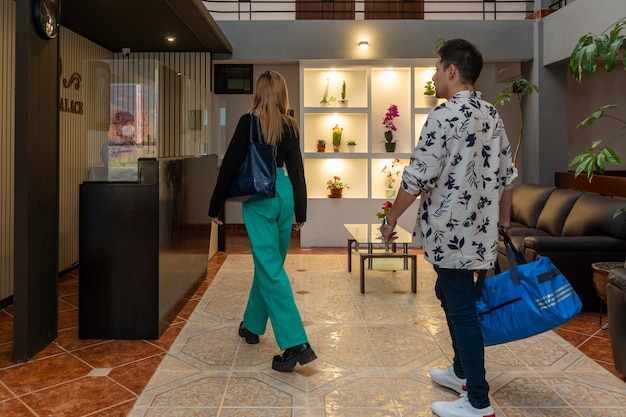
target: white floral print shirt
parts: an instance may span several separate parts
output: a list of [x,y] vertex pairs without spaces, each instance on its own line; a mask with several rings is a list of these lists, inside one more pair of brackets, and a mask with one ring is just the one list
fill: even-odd
[[419,213],[415,229],[416,238],[423,248],[425,259],[431,263],[443,268],[460,269],[487,269],[492,267],[497,255],[497,224],[499,217],[499,201],[504,190],[517,176],[517,171],[512,162],[510,145],[505,132],[503,122],[494,106],[483,100],[480,91],[460,91],[450,99],[430,112],[422,130],[417,146],[413,151],[409,165],[404,169],[401,186],[408,193],[421,196]]

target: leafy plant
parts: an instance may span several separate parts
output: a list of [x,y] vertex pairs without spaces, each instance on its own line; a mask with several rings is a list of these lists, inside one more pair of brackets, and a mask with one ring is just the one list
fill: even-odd
[[[511,78],[506,81],[506,87],[502,90],[494,101],[494,105],[504,105],[505,103],[510,101],[513,94],[517,95],[520,115],[520,126],[517,144],[513,157],[513,163],[516,164],[517,158],[522,145],[524,124],[523,103],[523,96],[535,93],[539,93],[539,88],[528,80],[521,74]],[[508,71],[508,67],[498,72],[500,73]]]
[[336,98],[332,96],[329,96],[329,80],[327,77],[326,82],[325,88],[324,90],[322,100],[319,102],[322,104],[328,104],[331,102],[336,100]]
[[385,180],[387,183],[387,188],[391,188],[395,182],[400,173],[400,169],[398,167],[401,161],[397,158],[390,160],[390,163],[385,165],[381,171],[385,176]]
[[341,182],[341,178],[337,176],[334,176],[334,177],[327,181],[327,189],[338,189],[349,188],[348,184],[346,183]]
[[355,140],[350,138],[350,139],[347,140],[347,145],[351,145],[353,146],[357,144]]
[[376,216],[380,219],[382,219],[388,215],[393,205],[390,201],[386,201],[381,207],[381,211],[376,213]]
[[[607,72],[612,71],[616,66],[625,37],[619,33],[625,25],[626,27],[626,20],[619,20],[608,33],[604,32],[598,36],[589,33],[581,37],[575,47],[570,57],[570,62],[568,67],[569,71],[576,80],[581,82],[583,72],[588,76],[592,76],[596,71],[599,57],[603,59],[605,63],[605,68]],[[626,60],[623,60],[624,67],[626,71]]]
[[575,170],[575,178],[581,173],[586,172],[589,181],[592,180],[594,171],[601,173],[605,173],[605,163],[620,164],[620,159],[618,154],[608,145],[616,139],[626,133],[626,121],[616,117],[605,114],[608,109],[619,107],[615,105],[605,105],[581,122],[575,129],[578,129],[584,126],[592,126],[595,121],[603,117],[607,117],[621,122],[623,126],[609,138],[604,146],[600,146],[604,140],[597,140],[593,142],[590,148],[578,155],[570,162],[570,166],[578,164]]
[[345,100],[346,96],[346,84],[345,79],[342,84],[341,95],[341,99],[344,100]]
[[[603,60],[605,69],[608,73],[615,69],[621,56],[624,68],[626,71],[626,61],[623,48],[625,36],[620,33],[626,24],[626,19],[622,18],[611,27],[598,36],[589,33],[581,37],[571,53],[568,69],[570,74],[580,83],[583,75],[592,76],[596,71],[599,59]],[[585,126],[591,126],[597,120],[606,117],[622,122],[622,126],[605,142],[601,139],[593,142],[591,147],[577,156],[570,162],[570,166],[576,165],[575,176],[585,172],[590,183],[595,171],[605,173],[605,163],[620,164],[619,155],[609,145],[618,138],[626,135],[626,121],[607,114],[607,110],[619,107],[615,105],[605,105],[581,122],[576,129]]]
[[343,128],[336,124],[332,129],[332,141],[334,146],[339,146],[341,143]]
[[436,90],[434,85],[432,81],[427,81],[425,85],[424,95],[430,96],[434,96],[436,94]]
[[393,143],[393,131],[398,130],[394,123],[394,118],[399,117],[398,105],[391,104],[387,111],[383,120],[383,124],[386,130],[384,133],[385,139],[387,143]]
[[323,145],[321,144],[326,144],[326,140],[322,139],[318,139],[317,142],[317,144]]

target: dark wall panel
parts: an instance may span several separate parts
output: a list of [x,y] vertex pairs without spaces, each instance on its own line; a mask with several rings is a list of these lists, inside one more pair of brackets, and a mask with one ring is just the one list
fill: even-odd
[[59,43],[57,38],[49,40],[41,38],[33,24],[33,0],[16,1],[16,77],[15,124],[15,235],[14,344],[14,362],[26,362],[57,337],[58,211],[58,162],[59,142],[58,99]]

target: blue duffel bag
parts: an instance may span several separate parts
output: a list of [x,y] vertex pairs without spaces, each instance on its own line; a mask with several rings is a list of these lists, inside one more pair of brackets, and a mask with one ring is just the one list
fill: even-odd
[[526,338],[553,329],[575,317],[581,310],[582,304],[576,292],[566,278],[556,267],[548,257],[543,257],[531,262],[526,262],[521,254],[513,244],[507,235],[504,239],[510,269],[486,278],[486,271],[480,271],[476,285],[477,298],[476,305],[485,347]]

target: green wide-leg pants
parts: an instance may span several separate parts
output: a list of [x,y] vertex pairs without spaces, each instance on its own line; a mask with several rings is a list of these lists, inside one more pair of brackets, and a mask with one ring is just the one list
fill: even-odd
[[251,198],[242,205],[243,217],[250,242],[254,264],[254,276],[244,317],[244,327],[252,333],[260,335],[265,333],[268,317],[271,321],[277,344],[281,350],[309,342],[295,301],[289,277],[284,269],[284,263],[289,245],[294,214],[294,201],[292,184],[282,168],[277,168],[276,195],[273,199],[260,196]]

